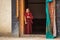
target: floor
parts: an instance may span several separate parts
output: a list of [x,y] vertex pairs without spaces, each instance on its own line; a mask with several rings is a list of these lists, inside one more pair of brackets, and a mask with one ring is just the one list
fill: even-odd
[[42,37],[22,37],[18,38],[14,37],[0,37],[0,40],[60,40],[60,38],[51,39],[47,39]]
[[27,37],[29,38],[26,37],[22,38],[18,38],[6,37],[0,37],[0,40],[41,40],[39,39],[43,40],[47,40],[45,38],[35,37]]

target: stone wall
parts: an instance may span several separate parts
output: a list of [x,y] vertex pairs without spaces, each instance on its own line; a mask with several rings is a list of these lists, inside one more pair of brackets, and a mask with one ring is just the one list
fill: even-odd
[[12,22],[11,17],[12,13],[11,12],[11,0],[0,0],[0,33],[11,33],[11,20]]

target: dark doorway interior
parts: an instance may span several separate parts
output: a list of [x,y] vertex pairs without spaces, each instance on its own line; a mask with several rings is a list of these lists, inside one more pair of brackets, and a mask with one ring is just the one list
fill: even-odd
[[25,9],[28,8],[29,8],[32,13],[33,17],[34,17],[32,27],[32,34],[45,34],[46,30],[46,21],[45,8],[45,0],[25,0]]

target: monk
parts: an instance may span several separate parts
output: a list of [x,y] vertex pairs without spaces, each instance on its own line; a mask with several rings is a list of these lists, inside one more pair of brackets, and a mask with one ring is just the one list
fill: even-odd
[[25,21],[25,26],[26,24],[25,29],[25,34],[31,34],[32,32],[32,25],[33,21],[32,23],[33,18],[32,14],[29,9],[30,8],[27,8],[25,14],[24,13]]

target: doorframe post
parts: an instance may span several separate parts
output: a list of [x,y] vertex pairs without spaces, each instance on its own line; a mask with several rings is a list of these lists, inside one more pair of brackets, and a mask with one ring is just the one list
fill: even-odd
[[20,22],[19,27],[19,33],[20,35],[18,36],[23,36],[24,34],[24,0],[20,0],[19,5],[20,3],[20,7],[19,10],[20,8],[19,19],[19,24]]

